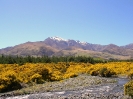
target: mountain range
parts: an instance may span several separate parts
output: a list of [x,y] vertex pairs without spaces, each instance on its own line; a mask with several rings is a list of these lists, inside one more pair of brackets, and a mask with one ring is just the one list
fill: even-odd
[[7,48],[0,49],[0,54],[9,55],[16,55],[25,56],[29,55],[34,56],[40,56],[44,55],[51,56],[85,56],[89,56],[98,58],[109,59],[132,59],[133,57],[133,43],[123,46],[118,46],[114,44],[104,45],[96,44],[92,44],[87,42],[83,42],[76,40],[69,39],[67,40],[63,39],[59,37],[49,37],[42,41],[32,42],[28,42],[11,47],[7,47]]

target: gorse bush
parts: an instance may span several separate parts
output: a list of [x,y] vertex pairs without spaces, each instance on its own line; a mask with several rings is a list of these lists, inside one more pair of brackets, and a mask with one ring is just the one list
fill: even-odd
[[99,75],[98,71],[94,70],[93,70],[89,73],[93,76],[98,76]]
[[4,92],[18,89],[22,88],[21,85],[14,72],[10,71],[6,72],[5,74],[1,75],[0,80],[0,92]]
[[129,77],[127,78],[133,79],[133,72],[129,72],[127,76]]
[[22,84],[31,84],[32,86],[32,83],[35,84],[45,83],[47,81],[58,81],[69,78],[78,76],[80,74],[88,73],[91,75],[96,76],[109,77],[113,75],[118,75],[122,74],[129,75],[130,72],[132,75],[133,69],[133,63],[131,62],[118,62],[100,63],[96,64],[84,63],[79,62],[79,63],[72,62],[68,62],[66,66],[66,62],[59,62],[57,63],[35,63],[37,64],[30,63],[26,63],[21,65],[21,66],[18,64],[0,64],[0,92],[2,92],[19,89],[22,88],[21,85]]
[[112,75],[116,75],[116,73],[110,70],[105,67],[100,68],[102,69],[96,70],[92,70],[90,71],[90,75],[95,76],[107,77],[111,77]]
[[103,77],[111,77],[111,76],[116,74],[116,73],[110,70],[105,67],[103,68],[101,68],[99,72],[99,75]]
[[127,95],[131,96],[133,99],[133,81],[130,81],[124,85],[124,94]]
[[39,84],[44,83],[44,80],[42,79],[42,75],[41,75],[37,73],[32,76],[31,77],[31,81],[36,83]]
[[[40,74],[40,76],[41,76],[43,80],[48,81],[50,80],[51,74],[50,74],[48,69],[44,68],[40,68],[36,70],[38,71],[35,73],[38,73],[38,78]],[[36,74],[36,76],[37,76],[37,75]]]

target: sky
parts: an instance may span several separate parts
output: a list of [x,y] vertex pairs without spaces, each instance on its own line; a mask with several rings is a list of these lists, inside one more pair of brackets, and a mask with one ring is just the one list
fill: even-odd
[[13,46],[30,41],[33,42],[38,41],[42,41],[49,37],[57,36],[66,39],[71,39],[83,41],[94,44],[102,44],[100,45],[115,44],[119,46],[120,46],[128,44],[133,43],[133,0],[0,0],[0,48],[4,48],[6,47]]

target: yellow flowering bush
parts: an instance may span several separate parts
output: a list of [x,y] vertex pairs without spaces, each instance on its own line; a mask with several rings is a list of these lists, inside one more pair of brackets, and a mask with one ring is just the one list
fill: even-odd
[[20,89],[21,87],[21,85],[19,81],[16,76],[16,74],[12,71],[8,71],[6,72],[2,75],[0,75],[0,92],[10,91],[13,90]]
[[43,78],[42,80],[42,75],[41,75],[37,73],[32,76],[31,77],[31,81],[36,83],[39,84],[44,82]]
[[[21,88],[21,87],[14,88],[14,83],[18,84],[19,86],[22,82],[23,83],[29,84],[29,82],[40,83],[42,83],[46,81],[59,81],[64,79],[78,76],[80,74],[87,73],[94,76],[99,75],[107,77],[108,76],[116,74],[117,75],[127,75],[131,77],[132,77],[133,71],[133,63],[131,62],[117,62],[99,63],[95,64],[85,63],[78,63],[70,62],[66,64],[66,62],[60,62],[56,63],[34,63],[36,64],[31,63],[27,63],[20,66],[21,65],[15,64],[0,64],[0,92],[5,91],[13,90]],[[13,87],[10,87],[11,86]]]
[[132,96],[133,98],[133,81],[130,81],[124,85],[124,94],[127,95]]

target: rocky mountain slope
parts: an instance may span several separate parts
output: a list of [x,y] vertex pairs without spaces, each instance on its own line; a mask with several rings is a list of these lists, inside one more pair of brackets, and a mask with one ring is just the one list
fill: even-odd
[[111,58],[118,59],[129,59],[133,57],[133,44],[131,44],[123,46],[119,46],[112,44],[107,45],[93,44],[85,42],[82,42],[74,40],[66,40],[59,37],[49,37],[43,41],[33,42],[28,42],[11,47],[3,48],[5,49],[0,49],[0,54],[11,55],[16,55],[27,56],[25,55],[40,56],[44,55],[51,56],[66,56],[71,55],[75,56],[82,55],[87,56],[98,57],[107,59]]

